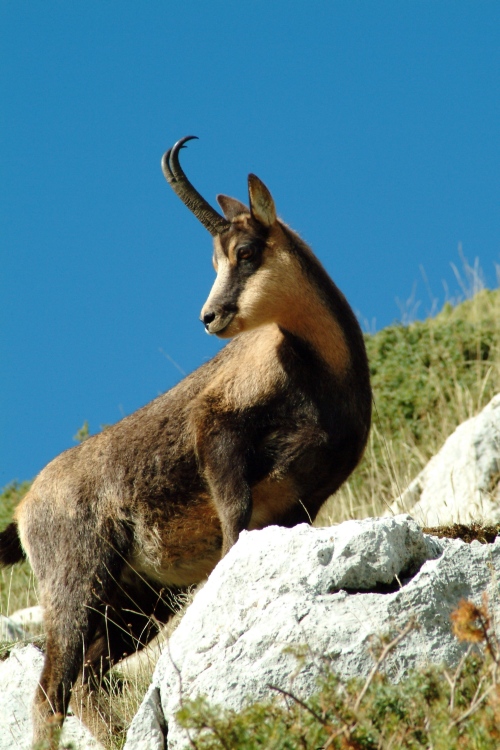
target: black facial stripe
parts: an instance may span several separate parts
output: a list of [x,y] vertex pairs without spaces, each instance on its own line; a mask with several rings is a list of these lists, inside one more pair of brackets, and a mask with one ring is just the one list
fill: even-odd
[[262,253],[258,252],[253,260],[241,261],[235,265],[231,264],[228,271],[224,286],[219,292],[217,296],[217,303],[221,305],[227,310],[238,310],[238,301],[248,280],[258,269],[262,262]]
[[241,294],[248,280],[257,270],[261,263],[261,257],[260,253],[257,261],[251,261],[241,262],[235,266],[232,266],[229,275],[227,285],[231,292],[230,296],[236,305]]
[[[240,240],[234,248],[234,259],[231,263],[223,290],[218,294],[218,302],[228,309],[237,309],[239,298],[248,280],[262,265],[265,248],[269,230],[259,226],[252,232],[237,230]],[[238,249],[251,246],[255,252],[251,259],[238,259]],[[232,234],[231,230],[221,243],[222,249],[227,259],[229,243]]]

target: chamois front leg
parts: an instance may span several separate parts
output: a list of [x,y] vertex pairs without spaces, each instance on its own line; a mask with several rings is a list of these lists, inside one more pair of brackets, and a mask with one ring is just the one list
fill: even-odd
[[222,531],[222,558],[237,541],[240,532],[248,527],[252,512],[252,496],[247,477],[248,473],[248,444],[241,432],[221,420],[215,419],[207,431],[204,430],[198,442],[198,454],[204,476],[220,519]]

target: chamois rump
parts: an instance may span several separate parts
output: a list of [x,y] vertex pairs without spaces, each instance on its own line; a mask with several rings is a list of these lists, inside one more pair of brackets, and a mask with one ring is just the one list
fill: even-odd
[[73,691],[94,695],[107,669],[125,656],[144,646],[173,613],[175,593],[203,580],[237,540],[240,531],[278,524],[288,527],[313,520],[326,499],[339,488],[360,461],[367,439],[371,420],[371,394],[368,365],[362,332],[348,303],[309,248],[294,231],[277,218],[273,197],[256,175],[248,176],[249,206],[221,194],[217,199],[224,216],[211,207],[189,182],[179,163],[179,151],[192,135],[178,141],[162,158],[163,173],[172,188],[214,237],[213,261],[217,276],[200,316],[208,333],[233,340],[214,357],[170,390],[128,417],[58,456],[40,473],[15,512],[15,519],[0,535],[0,562],[9,565],[28,557],[38,581],[47,635],[45,661],[34,705],[34,742],[50,738],[52,727],[62,725]]

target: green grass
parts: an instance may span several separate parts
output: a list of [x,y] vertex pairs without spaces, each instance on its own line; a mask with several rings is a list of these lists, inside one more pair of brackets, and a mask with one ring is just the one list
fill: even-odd
[[15,508],[19,502],[29,489],[30,483],[25,481],[21,483],[17,482],[13,482],[5,487],[0,495],[0,529],[3,529],[12,520],[12,516]]
[[[0,568],[0,614],[7,616],[20,609],[38,604],[38,600],[34,578],[27,561],[8,568]],[[29,482],[16,483],[6,486],[0,496],[0,529],[4,528],[12,519],[14,509],[29,488]]]

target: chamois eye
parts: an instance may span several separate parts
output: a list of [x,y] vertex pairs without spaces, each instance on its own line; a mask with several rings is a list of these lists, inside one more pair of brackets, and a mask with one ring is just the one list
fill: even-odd
[[237,256],[238,260],[252,260],[255,255],[255,248],[250,245],[248,246],[244,246],[238,249]]

